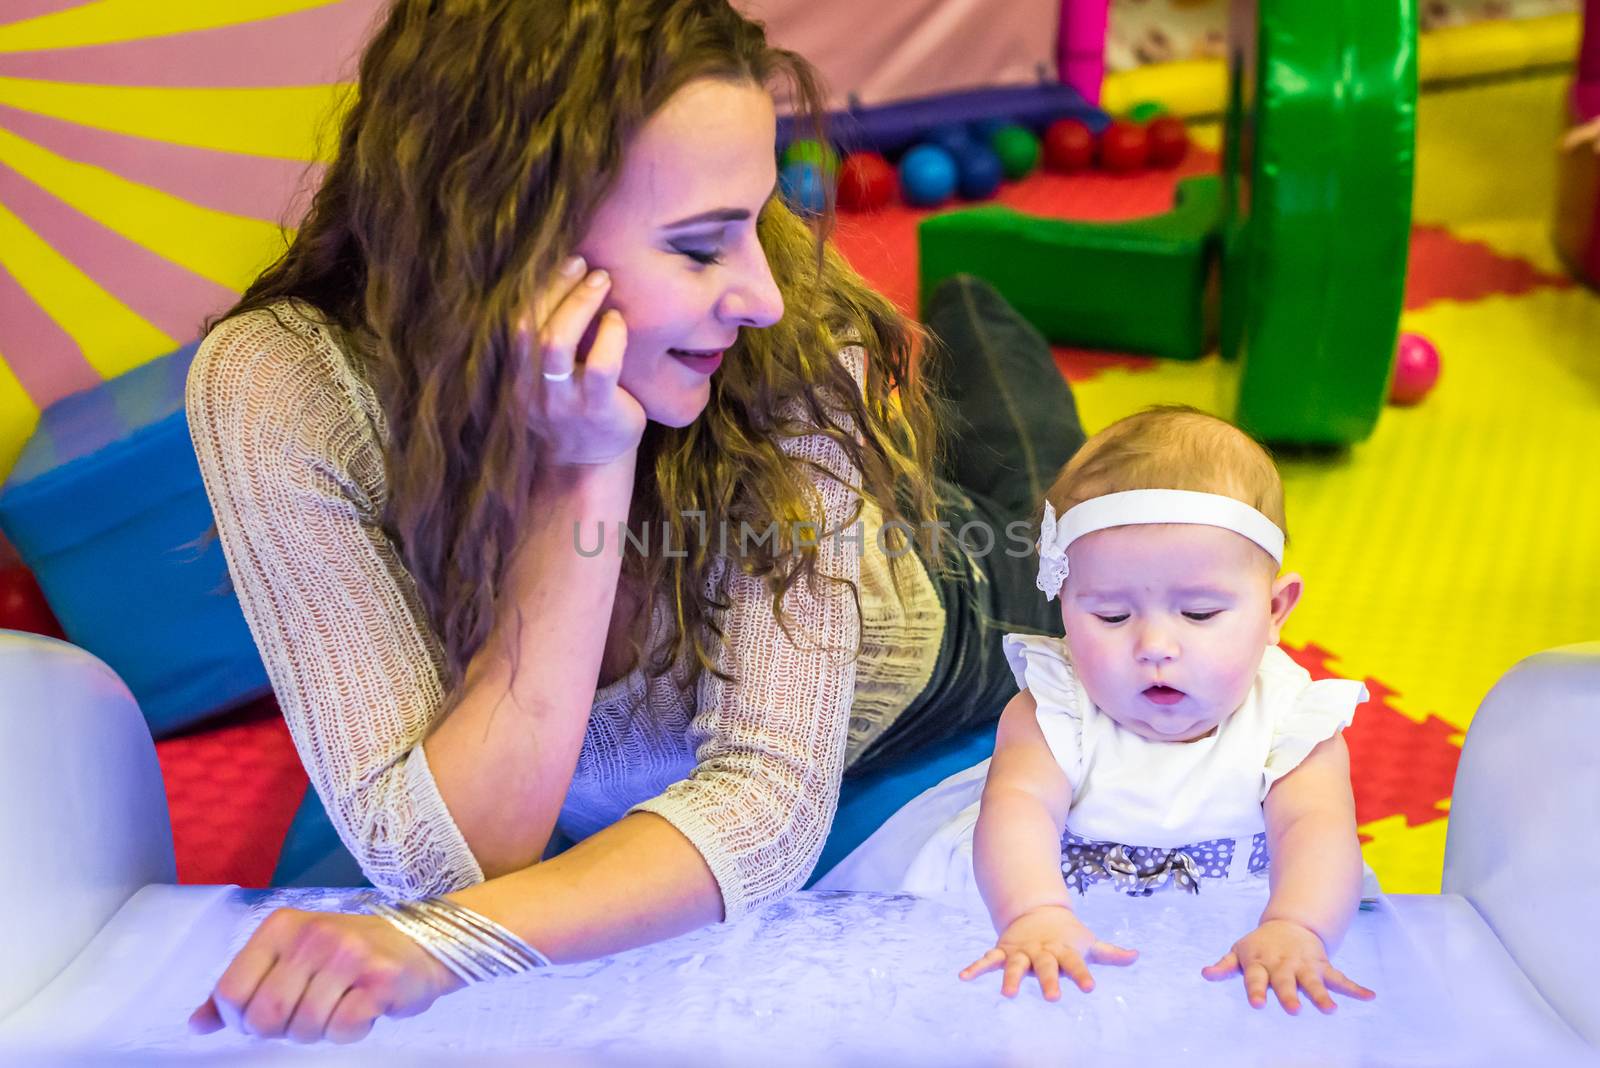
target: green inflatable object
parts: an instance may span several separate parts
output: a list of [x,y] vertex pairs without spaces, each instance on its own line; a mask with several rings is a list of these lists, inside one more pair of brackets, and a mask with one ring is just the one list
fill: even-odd
[[1001,161],[1003,172],[1008,180],[1017,180],[1032,172],[1040,158],[1040,145],[1038,139],[1027,128],[1017,125],[1007,125],[996,131],[991,138],[991,145]]
[[1099,223],[1037,218],[1000,206],[986,206],[929,217],[919,227],[921,297],[924,302],[941,280],[960,272],[986,279],[1050,341],[1075,346],[1137,352],[1193,360],[1209,349],[1215,305],[1207,294],[1221,212],[1221,182],[1214,176],[1187,179],[1177,186],[1175,208],[1164,215],[1119,223]]
[[965,271],[988,279],[1053,342],[1190,359],[1207,350],[1212,312],[1208,277],[1214,254],[1220,260],[1221,346],[1225,366],[1236,375],[1235,422],[1264,440],[1286,444],[1345,445],[1369,436],[1388,396],[1400,318],[1410,230],[1416,107],[1416,0],[1335,0],[1323,5],[1281,0],[1237,0],[1231,11],[1229,102],[1221,178],[1181,182],[1175,210],[1157,218],[1110,225],[1031,218],[994,206],[929,218],[920,226],[922,295],[947,276]]
[[1221,349],[1239,375],[1235,422],[1264,440],[1304,444],[1348,444],[1370,435],[1387,395],[1401,312],[1411,216],[1416,94],[1416,0],[1338,0],[1310,5],[1297,0],[1236,0],[1230,33],[1230,93],[1225,137]]

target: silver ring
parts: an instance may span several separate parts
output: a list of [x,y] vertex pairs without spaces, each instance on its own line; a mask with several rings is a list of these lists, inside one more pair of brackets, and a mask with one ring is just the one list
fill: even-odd
[[542,372],[543,378],[548,381],[555,382],[567,381],[572,378],[573,373],[572,369],[561,373]]

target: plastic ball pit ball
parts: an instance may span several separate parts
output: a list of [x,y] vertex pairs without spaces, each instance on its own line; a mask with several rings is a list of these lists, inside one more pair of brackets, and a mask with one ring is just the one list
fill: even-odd
[[956,190],[958,178],[957,164],[949,152],[935,145],[923,144],[911,148],[900,161],[899,170],[902,196],[908,204],[919,206],[935,206],[949,199]]
[[1188,151],[1189,141],[1187,130],[1182,120],[1171,116],[1159,116],[1150,121],[1146,127],[1148,146],[1148,161],[1151,166],[1165,169],[1175,167],[1182,161]]
[[990,198],[996,193],[1004,177],[1003,163],[998,155],[989,148],[974,144],[957,156],[958,180],[958,190],[963,198],[971,200],[981,200]]
[[1019,125],[1008,125],[994,132],[988,142],[1000,160],[1006,179],[1018,180],[1031,173],[1040,159],[1040,143],[1029,130]]
[[896,184],[895,171],[882,155],[870,151],[848,154],[840,168],[837,193],[838,203],[842,208],[852,211],[872,211],[885,206],[893,197]]
[[1099,160],[1104,169],[1118,173],[1126,173],[1139,170],[1145,166],[1148,159],[1149,141],[1147,132],[1144,127],[1134,123],[1119,121],[1111,124],[1101,135],[1099,149]]
[[973,139],[984,144],[990,144],[996,133],[1009,126],[1018,125],[1013,118],[989,118],[975,121],[969,125]]
[[787,164],[780,173],[779,180],[781,193],[792,210],[799,214],[821,215],[826,209],[828,186],[822,172],[816,164],[805,161],[798,161]]
[[836,174],[839,167],[839,157],[831,145],[824,144],[812,139],[802,139],[788,145],[780,157],[780,167],[788,167],[796,163],[810,163],[818,167],[828,174]]
[[1419,403],[1431,390],[1439,378],[1441,367],[1438,351],[1428,339],[1416,333],[1402,333],[1399,337],[1389,400],[1392,405],[1409,406]]
[[1094,134],[1085,123],[1073,119],[1062,119],[1051,124],[1046,130],[1043,146],[1044,166],[1049,170],[1061,173],[1071,173],[1084,170],[1092,164],[1095,155],[1096,141]]
[[933,128],[922,138],[922,142],[942,148],[954,158],[967,147],[979,143],[965,124],[956,123],[946,123]]
[[1147,123],[1154,119],[1167,114],[1167,108],[1158,101],[1148,100],[1137,103],[1129,109],[1127,116],[1130,120],[1139,123]]

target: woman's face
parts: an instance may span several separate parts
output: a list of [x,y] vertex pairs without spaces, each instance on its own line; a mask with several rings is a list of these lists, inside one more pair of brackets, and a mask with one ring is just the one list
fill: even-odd
[[699,416],[710,396],[710,379],[741,329],[773,325],[783,314],[783,302],[756,234],[757,216],[775,189],[775,109],[768,93],[753,84],[706,78],[685,84],[645,125],[627,151],[616,186],[601,203],[577,250],[593,268],[606,268],[613,280],[607,304],[621,312],[629,332],[620,385],[637,399],[650,419],[671,426],[686,426]]

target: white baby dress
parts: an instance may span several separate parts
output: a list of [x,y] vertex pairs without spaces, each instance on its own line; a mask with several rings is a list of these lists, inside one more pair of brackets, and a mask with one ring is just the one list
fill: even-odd
[[[1074,792],[1061,852],[1069,887],[1083,893],[1096,885],[1140,895],[1171,885],[1198,891],[1201,879],[1254,880],[1267,870],[1263,802],[1271,786],[1300,763],[1320,743],[1348,725],[1367,692],[1360,682],[1336,679],[1315,680],[1276,646],[1268,648],[1246,701],[1210,735],[1187,743],[1153,742],[1121,727],[1094,706],[1075,674],[1061,638],[1007,634],[1003,647],[1018,683],[1034,695],[1040,728]],[[910,801],[818,883],[818,888],[905,891],[938,898],[973,898],[977,893],[972,864],[972,841],[988,760],[952,776]]]

